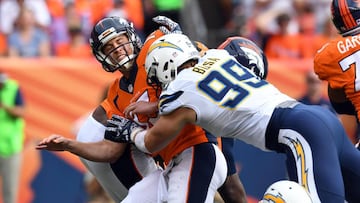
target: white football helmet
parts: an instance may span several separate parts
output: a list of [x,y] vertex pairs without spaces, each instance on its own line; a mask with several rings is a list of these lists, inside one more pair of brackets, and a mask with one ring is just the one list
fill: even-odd
[[269,186],[264,194],[263,198],[258,202],[261,203],[312,203],[311,197],[310,196],[306,189],[296,182],[287,180],[282,180],[276,182]]
[[200,57],[200,55],[196,48],[190,39],[186,35],[173,33],[165,35],[154,41],[148,50],[147,55],[145,62],[145,66],[147,74],[148,82],[152,84],[156,84],[160,85],[164,88],[172,81],[175,79],[178,73],[178,67],[191,60],[198,60]]

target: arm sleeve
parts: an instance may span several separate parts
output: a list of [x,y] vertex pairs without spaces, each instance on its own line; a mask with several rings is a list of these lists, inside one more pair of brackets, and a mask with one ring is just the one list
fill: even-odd
[[104,135],[106,127],[97,121],[91,116],[93,115],[89,115],[83,123],[80,128],[77,134],[76,139],[77,141],[84,142],[96,142],[100,141],[104,139]]

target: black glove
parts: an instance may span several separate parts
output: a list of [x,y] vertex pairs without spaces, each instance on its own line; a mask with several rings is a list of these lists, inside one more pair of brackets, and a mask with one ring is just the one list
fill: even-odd
[[130,120],[123,117],[117,115],[113,115],[111,119],[107,121],[107,126],[105,132],[105,139],[107,139],[115,142],[124,143],[132,143],[131,137],[131,133],[136,129],[142,129],[141,126],[134,122]]
[[165,34],[175,33],[182,34],[182,31],[179,24],[175,22],[169,18],[164,16],[157,16],[152,19],[152,20],[156,23],[160,25],[159,30],[160,30]]

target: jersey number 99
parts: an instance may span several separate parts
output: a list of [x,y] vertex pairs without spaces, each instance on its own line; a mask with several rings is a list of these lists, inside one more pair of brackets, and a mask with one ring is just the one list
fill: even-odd
[[233,60],[228,60],[220,66],[214,67],[211,68],[211,72],[203,79],[198,83],[198,88],[204,93],[212,100],[219,105],[228,108],[234,108],[242,102],[251,92],[254,88],[258,88],[264,85],[269,84],[264,80],[260,80],[245,67],[242,66]]

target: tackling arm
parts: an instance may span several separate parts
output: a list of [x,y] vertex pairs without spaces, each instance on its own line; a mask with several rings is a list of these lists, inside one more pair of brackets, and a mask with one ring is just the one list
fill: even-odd
[[133,140],[137,147],[141,149],[141,145],[145,146],[146,150],[152,153],[156,152],[162,149],[170,143],[182,129],[186,124],[191,123],[195,123],[196,119],[196,115],[195,111],[189,108],[181,107],[174,111],[169,114],[160,116],[159,120],[155,124],[154,126],[146,131],[139,132],[134,136]]

